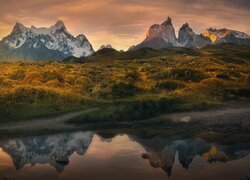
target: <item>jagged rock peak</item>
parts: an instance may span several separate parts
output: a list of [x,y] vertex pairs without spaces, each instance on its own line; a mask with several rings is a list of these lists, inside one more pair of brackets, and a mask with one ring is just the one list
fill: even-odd
[[23,27],[25,26],[21,23],[17,22],[16,23],[14,27]]
[[144,41],[131,49],[129,50],[135,50],[146,47],[156,49],[166,48],[168,47],[179,46],[175,33],[175,30],[172,24],[172,21],[170,17],[168,17],[168,19],[164,22],[161,24],[155,24],[150,27],[146,33],[146,37]]
[[86,36],[82,34],[81,34],[77,36],[76,39],[82,41],[87,40]]
[[62,29],[66,31],[67,30],[65,25],[63,21],[62,20],[58,20],[56,23],[49,28],[43,27],[37,27],[33,25],[30,28],[25,26],[21,23],[17,22],[16,23],[14,27],[12,32],[18,31],[19,30],[24,31],[26,30],[31,31],[35,31],[37,33],[42,32],[38,30],[44,30],[42,31],[49,30],[47,31],[56,30]]
[[173,26],[172,25],[172,21],[171,17],[168,17],[166,21],[161,24],[166,26],[169,25]]
[[179,34],[184,31],[184,32],[188,32],[193,33],[193,29],[190,27],[188,23],[184,23],[186,24],[183,24],[179,31]]
[[13,27],[13,31],[12,32],[16,31],[17,30],[24,30],[26,28],[22,23],[16,22],[15,26]]
[[57,20],[56,24],[54,25],[57,26],[64,26],[64,22],[61,20]]
[[63,21],[61,20],[57,20],[56,24],[51,27],[51,28],[60,29],[65,29],[66,31],[66,27]]
[[186,23],[182,25],[181,29],[190,28],[189,24],[187,23]]

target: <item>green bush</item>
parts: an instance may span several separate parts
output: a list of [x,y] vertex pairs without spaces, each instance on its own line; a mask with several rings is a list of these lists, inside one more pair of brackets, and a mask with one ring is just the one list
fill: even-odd
[[185,87],[185,83],[177,80],[164,80],[166,81],[161,81],[156,84],[156,88],[167,90],[173,90],[180,89]]
[[125,97],[134,96],[137,92],[138,94],[139,89],[140,88],[138,88],[132,84],[120,83],[116,83],[111,86],[111,93],[113,97],[117,98],[121,98]]
[[171,78],[173,78],[179,80],[195,82],[199,82],[204,79],[207,78],[206,74],[202,71],[197,69],[189,68],[175,68],[177,69],[172,69],[170,73]]
[[221,74],[217,74],[216,77],[217,78],[227,80],[231,79],[230,78],[230,76],[226,73],[219,73]]
[[43,100],[51,98],[56,96],[58,94],[54,91],[49,89],[41,88],[37,88],[30,86],[19,86],[15,88],[14,87],[13,91],[12,91],[5,96],[7,102],[9,100],[13,102],[20,103],[31,103],[37,100]]
[[53,114],[53,113],[62,112],[70,110],[79,108],[81,99],[78,99],[73,96],[69,94],[63,94],[54,90],[50,88],[35,87],[29,86],[18,86],[12,90],[0,95],[0,122],[6,121],[6,120],[10,121],[15,120],[22,120],[26,118],[37,116]]
[[11,74],[10,73],[10,78],[13,80],[23,80],[25,77],[25,70],[21,69],[19,69],[17,70]]
[[[250,73],[248,74],[247,74],[244,80],[245,85],[248,87],[250,87]],[[1,80],[0,79],[0,81],[1,81]]]
[[170,71],[160,71],[159,69],[159,71],[152,73],[154,74],[151,73],[148,75],[149,77],[155,80],[161,80],[168,79],[170,76]]
[[140,78],[139,74],[136,70],[132,70],[134,71],[127,72],[125,76],[125,80],[129,83],[132,83],[130,84],[137,82]]
[[225,82],[223,80],[215,78],[210,78],[203,80],[199,83],[204,89],[208,90],[212,89],[210,90],[223,89],[225,86]]

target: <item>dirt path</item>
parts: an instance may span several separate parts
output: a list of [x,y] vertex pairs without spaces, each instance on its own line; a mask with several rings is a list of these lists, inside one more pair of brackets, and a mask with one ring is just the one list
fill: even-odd
[[[214,125],[219,124],[235,124],[239,123],[241,124],[250,125],[250,106],[238,107],[216,110],[196,112],[189,112],[177,113],[167,114],[154,118],[146,120],[144,121],[147,122],[164,121],[168,121],[181,122],[186,123],[194,121],[198,121],[201,123]],[[91,112],[97,108],[92,108],[92,109],[77,111],[63,114],[56,116],[45,118],[37,118],[25,121],[14,123],[5,124],[1,124],[0,130],[14,130],[18,129],[25,130],[29,130],[54,129],[74,128],[75,126],[68,124],[64,123],[64,122],[85,112]],[[139,122],[144,122],[143,120]],[[130,123],[132,122],[127,122]]]
[[248,107],[244,107],[230,108],[218,110],[205,111],[197,112],[191,112],[175,113],[171,114],[163,115],[157,118],[154,118],[154,120],[170,120],[176,122],[185,122],[187,123],[193,121],[198,121],[202,123],[211,124],[236,124],[238,123],[250,125],[250,106]]
[[66,121],[70,119],[78,116],[83,113],[92,111],[96,109],[97,108],[91,108],[93,109],[82,110],[73,112],[65,113],[55,116],[50,117],[36,118],[19,122],[3,124],[1,124],[0,128],[0,132],[2,130],[24,129],[28,129],[26,130],[33,129],[58,129],[62,128],[71,127],[71,125],[63,123]]

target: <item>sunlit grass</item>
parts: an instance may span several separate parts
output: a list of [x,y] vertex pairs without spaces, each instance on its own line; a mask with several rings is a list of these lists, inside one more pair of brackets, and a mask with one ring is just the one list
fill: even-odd
[[[244,52],[242,56],[235,56],[235,52],[229,48],[223,49],[218,52],[216,48],[209,48],[201,50],[192,51],[183,49],[177,49],[157,51],[152,51],[148,54],[141,50],[137,56],[136,52],[124,54],[109,55],[104,57],[100,55],[87,59],[85,63],[79,64],[70,63],[68,64],[56,62],[0,62],[0,121],[6,121],[56,113],[95,106],[112,105],[106,108],[108,112],[104,115],[110,118],[107,114],[114,118],[111,112],[124,115],[124,113],[133,114],[130,119],[139,119],[151,117],[160,113],[169,112],[168,108],[174,110],[185,110],[204,109],[212,107],[225,102],[230,99],[241,99],[247,96],[250,88],[250,53],[248,56],[246,48],[250,51],[250,47],[243,47]],[[173,98],[177,103],[167,106],[157,104],[164,100]],[[114,106],[115,102],[119,104],[117,107]],[[123,113],[121,109],[127,109]],[[149,114],[146,113],[150,110]]]

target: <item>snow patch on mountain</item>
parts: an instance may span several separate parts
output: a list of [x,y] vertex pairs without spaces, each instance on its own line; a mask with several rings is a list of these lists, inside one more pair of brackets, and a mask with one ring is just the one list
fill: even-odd
[[180,29],[178,39],[175,34],[175,30],[172,24],[172,20],[169,16],[166,21],[161,24],[155,24],[150,27],[147,32],[145,40],[136,46],[129,48],[129,50],[135,50],[146,47],[149,48],[158,49],[172,47],[198,48],[201,48],[211,44],[211,45],[221,43],[231,43],[239,45],[244,45],[242,44],[250,45],[250,36],[245,33],[237,31],[226,29],[211,29],[213,28],[208,29],[202,34],[196,34],[189,25],[188,23],[184,24]]
[[55,50],[61,52],[65,56],[71,56],[80,57],[92,55],[94,52],[92,47],[88,40],[84,35],[80,35],[75,37],[68,32],[63,22],[63,21],[58,20],[55,25],[54,25],[49,28],[43,27],[39,28],[32,26],[29,28],[20,23],[16,23],[10,35],[6,37],[2,40],[3,44],[7,45],[11,50],[20,48],[26,45],[25,47],[33,48],[38,49],[42,47],[45,47],[50,50]]
[[250,44],[250,36],[247,34],[243,32],[228,29],[224,28],[222,29],[218,29],[208,28],[203,34],[204,36],[209,38],[212,42],[212,43],[216,44],[224,42],[227,42],[237,44]]

